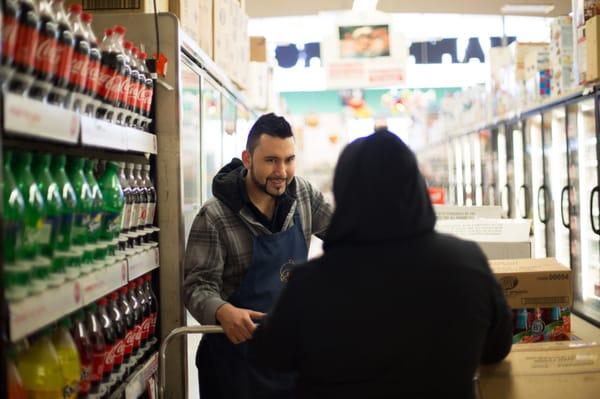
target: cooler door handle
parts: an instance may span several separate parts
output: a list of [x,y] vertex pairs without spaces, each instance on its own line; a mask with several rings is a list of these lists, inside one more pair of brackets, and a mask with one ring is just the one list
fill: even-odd
[[[503,193],[505,189],[507,203],[506,205],[507,217],[510,218],[510,214],[512,213],[511,195],[511,189],[509,185],[507,184],[504,186]],[[503,196],[502,195],[501,200],[505,197]]]
[[594,201],[595,195],[599,193],[599,188],[597,185],[592,191],[590,197],[590,220],[592,229],[595,234],[600,235],[600,230],[595,224],[595,219],[593,214],[594,206]]
[[524,183],[520,188],[520,193],[522,194],[521,199],[521,203],[523,204],[524,208],[521,213],[521,217],[524,219],[528,218],[529,204],[529,198],[528,194],[529,190],[527,186]]
[[[564,199],[569,197],[566,197],[567,193],[568,195],[569,186],[564,186],[562,190],[561,191],[561,198],[560,202],[561,212],[561,221],[564,227],[566,228],[570,228],[570,222],[568,219],[568,215],[567,217],[567,221],[565,221],[565,215],[564,208],[565,210],[564,203]],[[568,206],[567,209],[568,211]]]
[[[545,202],[546,196],[546,187],[547,186],[543,185],[539,187],[537,195],[538,218],[541,223],[545,224],[547,223],[546,206],[546,200]],[[544,208],[542,213],[542,207],[541,209],[540,205],[542,201],[540,200],[541,196],[542,195],[543,195],[544,203]],[[543,216],[542,218],[542,214],[543,212]]]

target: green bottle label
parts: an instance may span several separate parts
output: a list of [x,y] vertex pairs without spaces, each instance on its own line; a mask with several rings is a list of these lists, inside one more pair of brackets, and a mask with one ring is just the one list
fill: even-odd
[[93,212],[90,216],[89,228],[89,232],[91,236],[96,236],[97,239],[97,234],[99,231],[101,227],[102,219],[102,214],[99,212]]
[[15,262],[17,252],[21,245],[21,223],[17,221],[4,220],[3,229],[4,227],[4,260],[7,262]]

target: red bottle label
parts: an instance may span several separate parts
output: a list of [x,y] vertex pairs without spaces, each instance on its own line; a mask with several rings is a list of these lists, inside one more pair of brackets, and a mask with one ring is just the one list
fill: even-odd
[[134,343],[135,348],[139,348],[141,346],[142,334],[142,326],[140,325],[136,325],[135,328],[135,345]]
[[122,364],[124,360],[125,350],[126,346],[125,339],[127,338],[125,338],[120,340],[115,344],[114,355],[114,365],[118,366]]
[[93,383],[101,381],[103,372],[104,372],[105,352],[94,352],[93,357],[93,364],[91,370],[90,380],[92,384]]
[[89,59],[86,55],[81,53],[75,52],[72,59],[71,68],[71,72],[69,80],[71,84],[76,87],[83,88],[85,87],[87,78],[88,71]]
[[104,374],[109,373],[112,371],[114,363],[115,363],[115,353],[116,345],[110,345],[112,346],[107,346],[106,349],[104,359],[104,368],[103,372]]
[[155,335],[157,319],[157,312],[154,312],[152,316],[152,320],[151,335],[153,336]]
[[142,325],[142,340],[147,340],[149,336],[151,331],[152,321],[152,317],[150,314],[144,321]]
[[27,67],[34,67],[34,61],[39,39],[39,31],[33,27],[22,24],[18,25],[15,54],[15,63]]
[[137,108],[137,99],[139,95],[139,82],[135,81],[131,83],[129,88],[128,101],[128,105],[133,109]]
[[66,81],[70,78],[72,62],[74,52],[74,48],[64,43],[59,42],[57,47],[56,56],[54,61],[55,65],[54,68],[55,74],[58,79],[62,79]]
[[87,77],[86,84],[87,89],[90,93],[95,94],[98,92],[98,88],[100,76],[100,71],[101,65],[99,61],[95,60],[91,60],[89,64]]
[[128,331],[125,340],[125,353],[126,355],[130,355],[133,351],[133,349],[135,345],[135,328],[132,328],[132,329]]
[[35,70],[39,72],[43,72],[48,74],[54,73],[54,68],[57,51],[57,42],[54,37],[42,36],[41,35],[41,39],[36,50],[35,63]]
[[149,115],[151,111],[153,92],[153,88],[149,88],[151,89],[148,89],[148,94],[146,98],[146,111],[148,115]]
[[140,107],[143,111],[148,112],[148,104],[149,100],[147,99],[151,96],[151,92],[148,87],[144,86],[144,87],[140,92],[140,96],[139,94],[140,100]]
[[120,91],[119,92],[119,100],[122,106],[128,105],[128,98],[131,84],[131,80],[130,77],[126,77],[128,78],[122,78]]
[[90,392],[91,386],[91,384],[92,364],[82,364],[81,367],[81,373],[79,387],[79,393],[82,394],[86,394]]
[[3,19],[2,38],[2,53],[5,59],[14,60],[18,27],[17,19],[13,16],[5,14]]

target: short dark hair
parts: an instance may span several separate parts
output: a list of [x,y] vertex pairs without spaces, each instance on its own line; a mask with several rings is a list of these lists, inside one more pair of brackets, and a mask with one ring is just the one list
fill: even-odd
[[294,136],[290,125],[284,118],[273,113],[268,113],[259,117],[250,130],[247,139],[246,150],[252,154],[257,146],[260,138],[263,134],[284,139]]

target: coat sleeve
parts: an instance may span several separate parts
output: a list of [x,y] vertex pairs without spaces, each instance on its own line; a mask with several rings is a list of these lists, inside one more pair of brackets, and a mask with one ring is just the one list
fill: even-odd
[[194,220],[188,240],[184,262],[183,296],[185,305],[192,315],[202,324],[216,324],[215,314],[218,308],[227,302],[221,298],[222,278],[226,251],[217,229],[206,213],[207,209],[203,208]]
[[505,299],[504,295],[500,286],[493,276],[490,277],[493,279],[491,293],[492,318],[489,330],[485,341],[481,359],[481,363],[487,364],[499,362],[505,358],[510,351],[512,344],[512,313]]
[[323,194],[311,184],[308,182],[308,188],[311,202],[312,222],[312,234],[316,235],[319,239],[324,239],[332,217],[333,209],[331,205],[326,200]]

